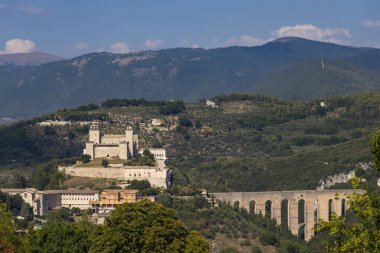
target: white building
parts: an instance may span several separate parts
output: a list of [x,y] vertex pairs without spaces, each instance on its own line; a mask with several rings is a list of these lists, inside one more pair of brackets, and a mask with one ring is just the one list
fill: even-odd
[[54,120],[56,121],[50,120],[46,120],[48,121],[43,121],[36,124],[39,126],[64,126],[72,124],[70,123],[72,122],[66,121],[60,121]]
[[[148,150],[154,155],[155,159],[162,160],[166,160],[167,158],[166,154],[166,150],[163,148],[149,148]],[[138,153],[142,155],[145,149],[140,149]]]
[[73,189],[69,190],[62,190],[61,193],[61,203],[62,207],[73,208],[75,207],[84,210],[91,208],[90,200],[91,201],[99,201],[100,199],[100,191],[96,190],[80,190]]
[[97,158],[107,157],[111,158],[112,157],[127,160],[133,157],[137,156],[138,144],[138,135],[133,133],[133,130],[131,126],[128,126],[124,134],[118,134],[114,135],[108,134],[102,134],[97,124],[93,123],[90,127],[89,134],[89,139],[86,143],[86,147],[83,151],[84,154],[90,155],[92,159]]
[[151,125],[154,127],[159,126],[161,126],[163,124],[161,119],[152,119]]
[[214,101],[210,100],[206,100],[206,106],[213,108],[218,108],[218,106]]

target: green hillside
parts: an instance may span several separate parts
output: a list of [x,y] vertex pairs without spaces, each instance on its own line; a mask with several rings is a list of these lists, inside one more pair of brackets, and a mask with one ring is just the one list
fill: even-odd
[[[122,132],[126,124],[133,123],[140,136],[141,147],[166,147],[169,159],[169,165],[174,171],[174,191],[186,191],[187,187],[206,188],[213,191],[249,191],[307,189],[314,189],[319,185],[321,180],[333,175],[359,169],[359,163],[366,163],[370,161],[370,154],[367,141],[362,134],[380,125],[380,93],[369,93],[345,97],[333,97],[322,99],[328,107],[321,107],[317,102],[285,102],[269,97],[257,95],[232,95],[215,97],[220,108],[214,109],[206,107],[204,102],[186,104],[186,109],[174,115],[167,115],[168,110],[163,110],[165,103],[155,103],[138,100],[122,104],[120,101],[110,100],[99,109],[86,111],[92,107],[70,110],[63,110],[45,117],[0,128],[0,158],[2,162],[2,168],[26,169],[29,173],[48,171],[54,171],[59,161],[41,165],[54,159],[62,159],[80,156],[87,134],[87,128],[78,126],[62,127],[41,127],[34,124],[43,118],[70,120],[100,120],[100,125],[105,132],[115,133]],[[152,118],[160,118],[166,127],[172,126],[169,131],[150,129],[139,125],[149,123]],[[7,172],[0,177],[0,184],[12,185],[12,174]],[[48,185],[54,188],[57,179],[51,178],[52,181],[38,182],[40,188]]]
[[[220,203],[218,208],[213,208],[207,200],[198,195],[201,189],[212,191],[252,191],[314,189],[320,185],[320,180],[328,180],[329,176],[353,171],[372,185],[376,184],[380,173],[367,166],[371,159],[368,141],[363,135],[378,127],[380,122],[380,92],[324,98],[325,106],[320,106],[321,99],[310,102],[291,102],[261,95],[241,94],[225,95],[212,98],[220,108],[208,108],[203,101],[192,103],[119,99],[104,101],[101,106],[89,105],[70,110],[64,109],[45,116],[7,126],[0,126],[0,187],[35,187],[39,189],[58,189],[62,187],[114,187],[117,180],[91,179],[67,177],[57,172],[58,164],[73,164],[80,155],[88,133],[88,126],[42,127],[35,123],[49,119],[71,120],[72,122],[97,120],[105,133],[122,133],[131,122],[138,133],[141,147],[166,147],[169,165],[174,174],[173,185],[157,198],[157,202],[175,210],[179,219],[191,230],[197,230],[215,246],[216,253],[232,246],[242,252],[270,252],[290,252],[289,247],[297,252],[324,252],[322,239],[333,239],[322,233],[307,243],[294,236],[283,226],[277,226],[273,220],[242,211],[234,210],[231,206]],[[148,128],[144,126],[154,118],[162,119],[164,125],[160,128]],[[330,188],[349,188],[350,183],[337,183]]]
[[310,100],[316,98],[321,98],[333,95],[340,95],[380,89],[380,73],[344,62],[327,60],[323,60],[318,59],[304,62],[292,65],[275,73],[273,76],[257,85],[252,90],[256,92],[273,96],[283,99],[298,100]]
[[[181,99],[187,101],[195,101],[221,94],[253,91],[258,83],[265,83],[275,73],[274,80],[279,72],[292,65],[314,59],[339,60],[343,61],[361,55],[362,59],[366,58],[365,53],[378,51],[370,48],[355,48],[297,38],[288,37],[279,39],[260,46],[252,47],[234,47],[211,49],[200,49],[178,48],[155,51],[134,52],[127,54],[95,53],[80,56],[75,58],[41,65],[19,74],[16,79],[0,81],[1,93],[0,117],[28,117],[50,112],[64,107],[71,108],[88,103],[99,103],[105,99],[114,98],[141,98],[157,100],[168,99]],[[347,70],[345,66],[339,68],[331,75],[336,75],[343,71],[344,78],[331,78],[336,81],[335,85],[342,88],[330,88],[331,84],[327,84],[323,92],[312,90],[305,93],[291,93],[291,89],[287,91],[286,98],[306,99],[329,95],[344,94],[364,90],[372,90],[372,86],[367,87],[363,86],[369,78],[366,69],[359,73],[354,70]],[[305,76],[313,70],[304,66]],[[302,82],[302,78],[294,78],[294,83]],[[282,87],[287,85],[277,82],[270,82]],[[275,90],[284,90],[276,86]]]

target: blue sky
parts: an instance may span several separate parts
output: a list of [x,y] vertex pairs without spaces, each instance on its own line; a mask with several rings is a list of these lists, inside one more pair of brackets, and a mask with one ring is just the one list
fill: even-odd
[[361,46],[380,47],[380,0],[372,0],[241,0],[119,0],[98,1],[94,0],[37,0],[33,1],[9,0],[0,0],[0,53],[40,51],[71,57],[90,52],[105,51],[120,53],[141,50],[153,50],[176,47],[198,47],[211,48],[238,45],[255,46],[283,36],[295,36],[353,46]]

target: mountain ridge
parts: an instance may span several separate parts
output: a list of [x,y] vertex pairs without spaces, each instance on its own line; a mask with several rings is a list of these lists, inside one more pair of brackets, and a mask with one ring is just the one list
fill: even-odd
[[64,58],[60,56],[55,55],[41,52],[31,52],[29,53],[22,53],[4,54],[0,54],[0,65],[14,65],[27,66],[25,65],[32,66],[36,66],[47,63],[55,61],[64,60]]
[[[116,98],[143,98],[152,100],[163,99],[181,99],[187,101],[195,101],[199,99],[212,97],[217,95],[252,91],[256,85],[264,82],[280,71],[294,64],[298,64],[307,60],[325,59],[350,62],[351,59],[364,58],[353,63],[360,65],[366,63],[365,58],[377,49],[349,47],[304,39],[291,37],[286,37],[260,46],[250,47],[240,47],[236,46],[223,48],[209,49],[174,48],[155,51],[143,51],[124,54],[115,54],[103,52],[86,54],[73,58],[48,63],[27,69],[19,75],[0,82],[3,91],[0,95],[3,104],[0,108],[0,117],[15,117],[22,118],[49,112],[64,107],[70,108],[88,103],[100,103],[103,99]],[[312,94],[309,98],[316,98]],[[333,93],[325,95],[337,95]]]

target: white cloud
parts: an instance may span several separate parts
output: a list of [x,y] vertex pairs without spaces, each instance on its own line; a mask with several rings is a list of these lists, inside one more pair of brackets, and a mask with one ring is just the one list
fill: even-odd
[[26,39],[28,40],[18,39],[13,39],[6,41],[4,51],[0,51],[1,54],[23,53],[27,53],[35,50],[36,46],[36,45],[33,41]]
[[365,20],[361,22],[361,24],[363,27],[372,28],[380,28],[380,20]]
[[157,48],[161,46],[162,45],[162,41],[159,39],[147,39],[144,43],[145,46],[149,48]]
[[74,45],[74,49],[78,50],[82,50],[87,49],[89,48],[89,44],[85,42],[79,42]]
[[228,39],[224,42],[224,46],[236,46],[234,45],[241,46],[255,46],[260,45],[268,41],[263,39],[247,35],[242,35],[240,36],[233,36]]
[[30,14],[36,15],[41,14],[45,13],[44,12],[44,10],[38,7],[34,6],[19,6],[18,9],[19,10],[25,13]]
[[114,53],[119,54],[128,53],[129,51],[128,45],[126,43],[122,42],[117,42],[113,44],[110,47],[111,52]]
[[309,24],[301,24],[303,25],[288,26],[284,26],[273,32],[271,34],[277,38],[291,36],[300,37],[313,40],[328,42],[340,44],[351,44],[350,39],[352,37],[349,29],[337,28],[322,28]]

